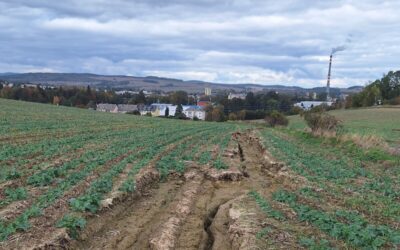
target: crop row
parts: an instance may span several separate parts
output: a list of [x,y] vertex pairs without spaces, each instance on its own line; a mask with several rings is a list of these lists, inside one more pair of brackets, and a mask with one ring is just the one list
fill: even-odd
[[[76,211],[88,211],[94,213],[98,210],[100,203],[104,196],[106,194],[112,190],[114,181],[117,176],[126,168],[129,163],[132,163],[134,167],[136,162],[133,161],[139,161],[143,159],[143,156],[147,160],[140,162],[140,166],[143,167],[168,144],[173,143],[179,140],[183,137],[187,135],[187,130],[185,134],[180,133],[176,133],[172,136],[166,137],[165,141],[159,139],[156,147],[154,144],[154,138],[140,145],[144,150],[134,152],[124,159],[116,164],[113,165],[111,169],[104,173],[100,175],[100,177],[93,182],[84,194],[76,198],[70,200],[70,204],[71,208]],[[145,150],[149,148],[153,149],[150,152]],[[137,166],[132,168],[136,171],[138,170]]]
[[288,205],[296,212],[297,218],[301,221],[310,223],[321,230],[325,232],[333,238],[343,240],[351,246],[361,248],[369,248],[376,249],[385,246],[391,245],[394,247],[400,244],[400,232],[392,229],[390,227],[383,225],[372,225],[356,212],[352,211],[340,210],[330,213],[326,212],[298,202],[298,198],[296,194],[283,190],[279,190],[273,194],[273,200],[284,203]]
[[[393,178],[390,178],[382,172],[376,173],[364,167],[357,160],[355,164],[349,164],[352,160],[343,153],[332,156],[331,152],[335,150],[334,146],[328,148],[324,148],[317,145],[308,144],[304,145],[308,140],[303,137],[302,144],[294,140],[285,139],[280,137],[278,132],[267,130],[263,134],[266,144],[274,156],[285,162],[297,173],[306,177],[314,185],[336,199],[341,200],[347,205],[352,207],[366,211],[372,215],[377,213],[390,219],[396,218],[400,218],[400,205],[397,201],[399,197],[399,186]],[[310,140],[319,140],[313,138]],[[363,180],[362,182],[356,180]],[[358,183],[365,183],[361,185]]]

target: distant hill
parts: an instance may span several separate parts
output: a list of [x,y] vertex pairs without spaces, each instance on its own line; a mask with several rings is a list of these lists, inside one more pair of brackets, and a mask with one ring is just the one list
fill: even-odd
[[8,72],[4,72],[6,73],[0,73],[0,77],[5,76],[14,75],[18,75],[18,73]]
[[[21,74],[9,73],[0,74],[0,79],[13,83],[29,83],[60,86],[85,86],[89,85],[93,87],[102,88],[112,88],[118,90],[124,89],[137,90],[160,91],[168,92],[171,91],[184,90],[190,93],[203,93],[206,87],[212,88],[213,91],[234,91],[238,92],[251,91],[256,92],[266,90],[274,90],[283,93],[288,93],[315,92],[320,93],[325,92],[325,87],[320,87],[308,89],[295,86],[271,85],[247,84],[231,84],[215,83],[199,81],[185,81],[178,79],[165,78],[154,76],[140,77],[117,75],[100,75],[84,73],[25,73]],[[354,86],[347,89],[331,88],[331,93],[339,93],[358,92],[362,90],[362,86]]]

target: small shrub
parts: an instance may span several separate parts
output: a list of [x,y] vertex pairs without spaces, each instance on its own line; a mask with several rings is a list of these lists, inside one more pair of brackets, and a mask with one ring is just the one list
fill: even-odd
[[298,115],[302,116],[303,112],[304,112],[302,108],[295,106],[294,107],[293,106],[289,112],[289,115]]
[[125,114],[136,115],[141,115],[139,111],[137,110],[133,110],[135,111],[130,111]]
[[277,111],[274,111],[272,112],[264,118],[264,119],[268,125],[272,127],[279,126],[287,126],[289,122],[285,115]]
[[238,115],[237,117],[236,113],[229,113],[228,118],[228,119],[233,121],[238,120]]
[[340,125],[340,121],[335,117],[325,112],[315,112],[309,111],[304,114],[304,118],[307,124],[311,129],[313,134],[316,135],[331,135],[335,136],[337,131],[338,130]]
[[184,113],[179,113],[181,114],[176,114],[175,117],[176,119],[187,120],[188,119]]

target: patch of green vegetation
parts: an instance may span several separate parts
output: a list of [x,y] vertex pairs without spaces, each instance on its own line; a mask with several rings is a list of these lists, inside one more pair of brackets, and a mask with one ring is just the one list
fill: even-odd
[[319,239],[319,240],[314,237],[301,237],[299,240],[299,244],[304,247],[311,250],[327,250],[334,249],[336,248],[332,248],[330,243],[328,240],[324,239]]
[[351,246],[356,247],[365,248],[369,247],[376,249],[384,246],[388,244],[395,246],[400,243],[400,232],[383,225],[376,225],[370,224],[356,212],[350,211],[338,210],[333,214],[322,211],[300,203],[298,203],[296,194],[283,190],[279,190],[273,194],[273,197],[276,201],[288,204],[296,213],[299,220],[310,223],[321,230],[329,234],[333,238],[343,240]]
[[284,215],[284,214],[277,210],[273,209],[269,203],[258,193],[255,191],[251,191],[250,193],[249,191],[249,196],[255,199],[256,202],[262,211],[268,216],[277,220],[279,220],[281,221],[286,219]]
[[57,222],[56,226],[60,228],[67,228],[68,233],[72,238],[77,239],[79,234],[78,234],[80,229],[81,231],[86,225],[86,221],[84,218],[70,214],[66,214],[62,219]]
[[[362,108],[364,109],[336,110],[328,112],[341,120],[343,125],[343,133],[356,134],[363,136],[372,135],[377,136],[382,138],[391,144],[400,144],[400,132],[399,128],[400,120],[400,109],[396,108]],[[307,127],[302,117],[297,115],[295,116],[289,116],[289,129],[303,130]]]
[[119,189],[120,191],[130,193],[134,192],[135,188],[135,181],[131,179],[129,179],[123,183]]
[[265,238],[269,233],[273,231],[272,228],[268,227],[265,227],[256,234],[256,238],[259,239]]

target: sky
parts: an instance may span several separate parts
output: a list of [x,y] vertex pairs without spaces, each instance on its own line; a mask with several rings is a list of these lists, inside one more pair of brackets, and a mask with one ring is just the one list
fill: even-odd
[[362,85],[381,77],[390,70],[400,70],[400,0],[383,1],[373,0],[305,0],[301,1],[287,0],[133,0],[67,0],[59,1],[47,0],[0,0],[0,72],[59,72],[90,73],[110,75],[154,76],[224,83],[243,83],[295,85],[303,87],[324,86],[326,82],[329,58],[332,48],[345,45],[345,50],[334,54],[332,70],[332,87],[343,87]]

